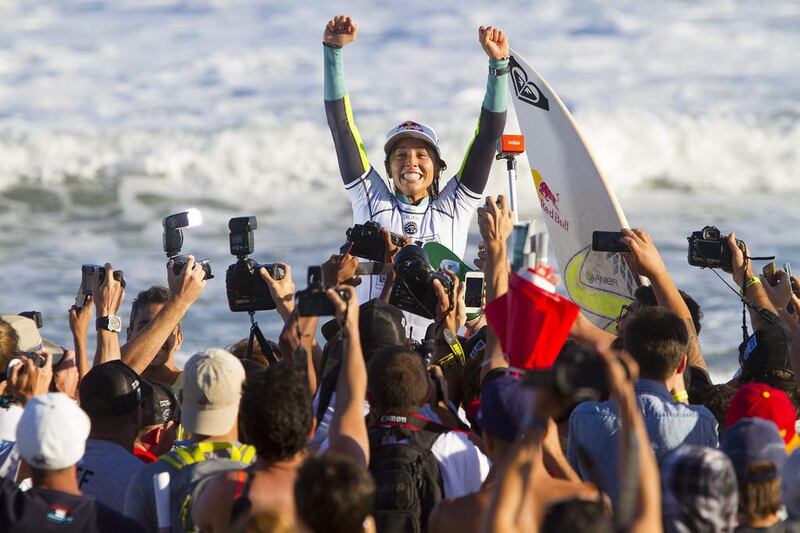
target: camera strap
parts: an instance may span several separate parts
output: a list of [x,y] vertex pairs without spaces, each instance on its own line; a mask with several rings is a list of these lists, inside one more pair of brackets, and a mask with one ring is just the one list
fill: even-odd
[[277,364],[279,360],[272,347],[267,341],[254,318],[255,313],[252,310],[249,314],[251,322],[251,326],[248,341],[248,345],[245,359],[253,359],[254,340],[258,342],[261,349],[261,352],[267,360],[270,366]]

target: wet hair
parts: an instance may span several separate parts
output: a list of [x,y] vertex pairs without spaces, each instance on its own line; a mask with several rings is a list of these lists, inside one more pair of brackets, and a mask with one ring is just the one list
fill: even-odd
[[[704,316],[699,304],[688,294],[681,290],[678,291],[687,306],[692,318],[696,333],[698,336],[701,330],[701,321]],[[659,306],[653,290],[652,286],[644,285],[638,288],[634,294],[634,299],[644,306]]]
[[[135,322],[136,315],[139,308],[146,305],[157,304],[166,304],[169,299],[169,289],[165,287],[157,285],[154,285],[144,291],[139,292],[132,303],[129,325],[132,329]],[[179,322],[178,327],[178,331],[180,331],[181,327]]]
[[429,387],[428,376],[419,354],[403,347],[391,346],[378,351],[369,362],[368,371],[368,387],[371,401],[376,409],[381,414],[392,414],[405,415],[417,412],[424,402],[428,395]]
[[279,364],[271,367],[255,371],[248,375],[244,384],[240,407],[240,420],[248,442],[255,446],[258,457],[270,463],[288,459],[304,449],[312,421],[311,399],[309,394],[307,377],[291,364]]
[[752,521],[765,518],[778,512],[781,507],[781,496],[780,477],[774,464],[769,461],[761,460],[754,462],[747,466],[743,482],[739,484],[739,512]]
[[552,504],[547,510],[540,530],[544,533],[572,533],[578,531],[591,531],[597,533],[613,533],[615,529],[612,518],[606,510],[601,502],[594,500],[588,500],[576,498],[572,498]]
[[5,371],[9,361],[12,358],[17,354],[18,342],[18,336],[15,329],[7,322],[1,319],[0,320],[0,375],[5,376]]
[[[437,198],[440,191],[440,181],[441,173],[447,169],[447,165],[445,161],[440,158],[438,153],[434,146],[427,142],[420,141],[424,143],[430,157],[434,162],[435,173],[431,184],[428,189],[428,193],[431,199]],[[392,144],[386,152],[385,162],[385,168],[390,182],[392,181],[390,157],[397,144],[408,137],[402,137]]]
[[375,484],[369,472],[349,459],[332,454],[308,458],[299,469],[294,487],[294,494],[298,516],[307,527],[315,533],[354,533],[362,531],[364,521],[371,514],[375,493]]
[[689,338],[687,327],[683,320],[671,311],[661,307],[644,307],[632,315],[625,328],[624,343],[624,348],[639,364],[641,377],[646,379],[659,380],[664,380],[676,371],[688,349]]

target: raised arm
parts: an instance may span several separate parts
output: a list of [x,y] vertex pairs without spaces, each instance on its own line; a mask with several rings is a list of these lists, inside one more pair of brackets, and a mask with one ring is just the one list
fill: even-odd
[[345,84],[342,47],[355,41],[357,34],[357,26],[350,16],[336,16],[328,22],[323,33],[324,87],[325,108],[327,120],[334,142],[341,176],[344,184],[348,185],[366,173],[370,167],[360,134],[355,125],[349,98]]
[[494,159],[497,143],[504,131],[507,111],[509,49],[508,40],[502,31],[491,26],[480,26],[479,31],[479,40],[483,49],[489,58],[489,71],[486,91],[477,128],[474,137],[469,146],[457,175],[462,184],[474,193],[481,195],[485,188]]
[[[743,293],[745,300],[757,309],[767,311],[777,316],[777,311],[773,306],[766,293],[759,277],[755,276],[752,269],[752,263],[747,256],[747,246],[744,252],[739,248],[736,242],[735,234],[731,233],[728,237],[728,243],[732,257],[732,275],[735,283],[741,290],[744,286]],[[765,329],[771,323],[752,307],[748,307],[753,330]]]
[[[110,263],[105,263],[106,274],[102,284],[99,279],[99,269],[95,270],[92,282],[92,299],[96,308],[96,318],[106,317],[117,314],[124,297],[124,290],[120,282],[114,278],[114,272]],[[114,332],[107,329],[97,328],[97,342],[94,365],[98,365],[116,359],[120,359],[119,331]]]
[[622,228],[624,236],[621,240],[629,247],[630,252],[626,254],[626,258],[634,273],[647,277],[650,281],[658,304],[676,313],[686,324],[690,337],[688,360],[688,365],[708,370],[703,357],[691,313],[671,277],[652,239],[646,231],[639,229],[628,229]]
[[369,442],[363,410],[367,386],[367,372],[360,340],[359,325],[359,302],[354,288],[347,285],[340,285],[338,290],[343,290],[347,296],[346,301],[333,289],[328,289],[327,295],[336,307],[336,317],[342,328],[344,339],[343,359],[336,386],[336,405],[328,434],[330,445],[328,450],[345,455],[365,467],[369,464]]
[[153,359],[190,307],[196,300],[205,288],[204,271],[201,266],[196,266],[194,256],[190,256],[182,271],[176,276],[173,272],[173,260],[167,262],[167,275],[170,294],[167,302],[153,320],[135,337],[127,342],[121,349],[121,358],[131,369],[140,374],[149,366]]

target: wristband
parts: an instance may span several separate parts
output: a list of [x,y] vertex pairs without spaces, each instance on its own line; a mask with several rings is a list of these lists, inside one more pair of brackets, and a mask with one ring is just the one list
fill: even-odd
[[761,279],[755,276],[751,276],[746,279],[740,292],[740,296],[744,296],[747,289],[756,284],[761,284]]
[[330,48],[337,49],[341,49],[342,47],[343,46],[339,46],[328,43],[323,41],[323,46]]
[[675,401],[681,403],[688,403],[688,400],[689,396],[687,391],[685,390],[679,390],[681,391],[676,391],[672,393],[672,396]]

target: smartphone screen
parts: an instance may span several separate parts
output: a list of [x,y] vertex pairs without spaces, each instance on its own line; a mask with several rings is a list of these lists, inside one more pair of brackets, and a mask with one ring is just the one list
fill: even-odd
[[623,236],[622,232],[599,231],[594,231],[592,235],[592,250],[595,251],[620,252],[625,252],[629,251],[628,246],[619,241]]
[[469,308],[475,308],[475,312],[481,307],[482,303],[484,288],[484,278],[482,273],[476,276],[475,273],[468,273],[465,281],[466,285],[465,292],[465,305],[470,313]]

